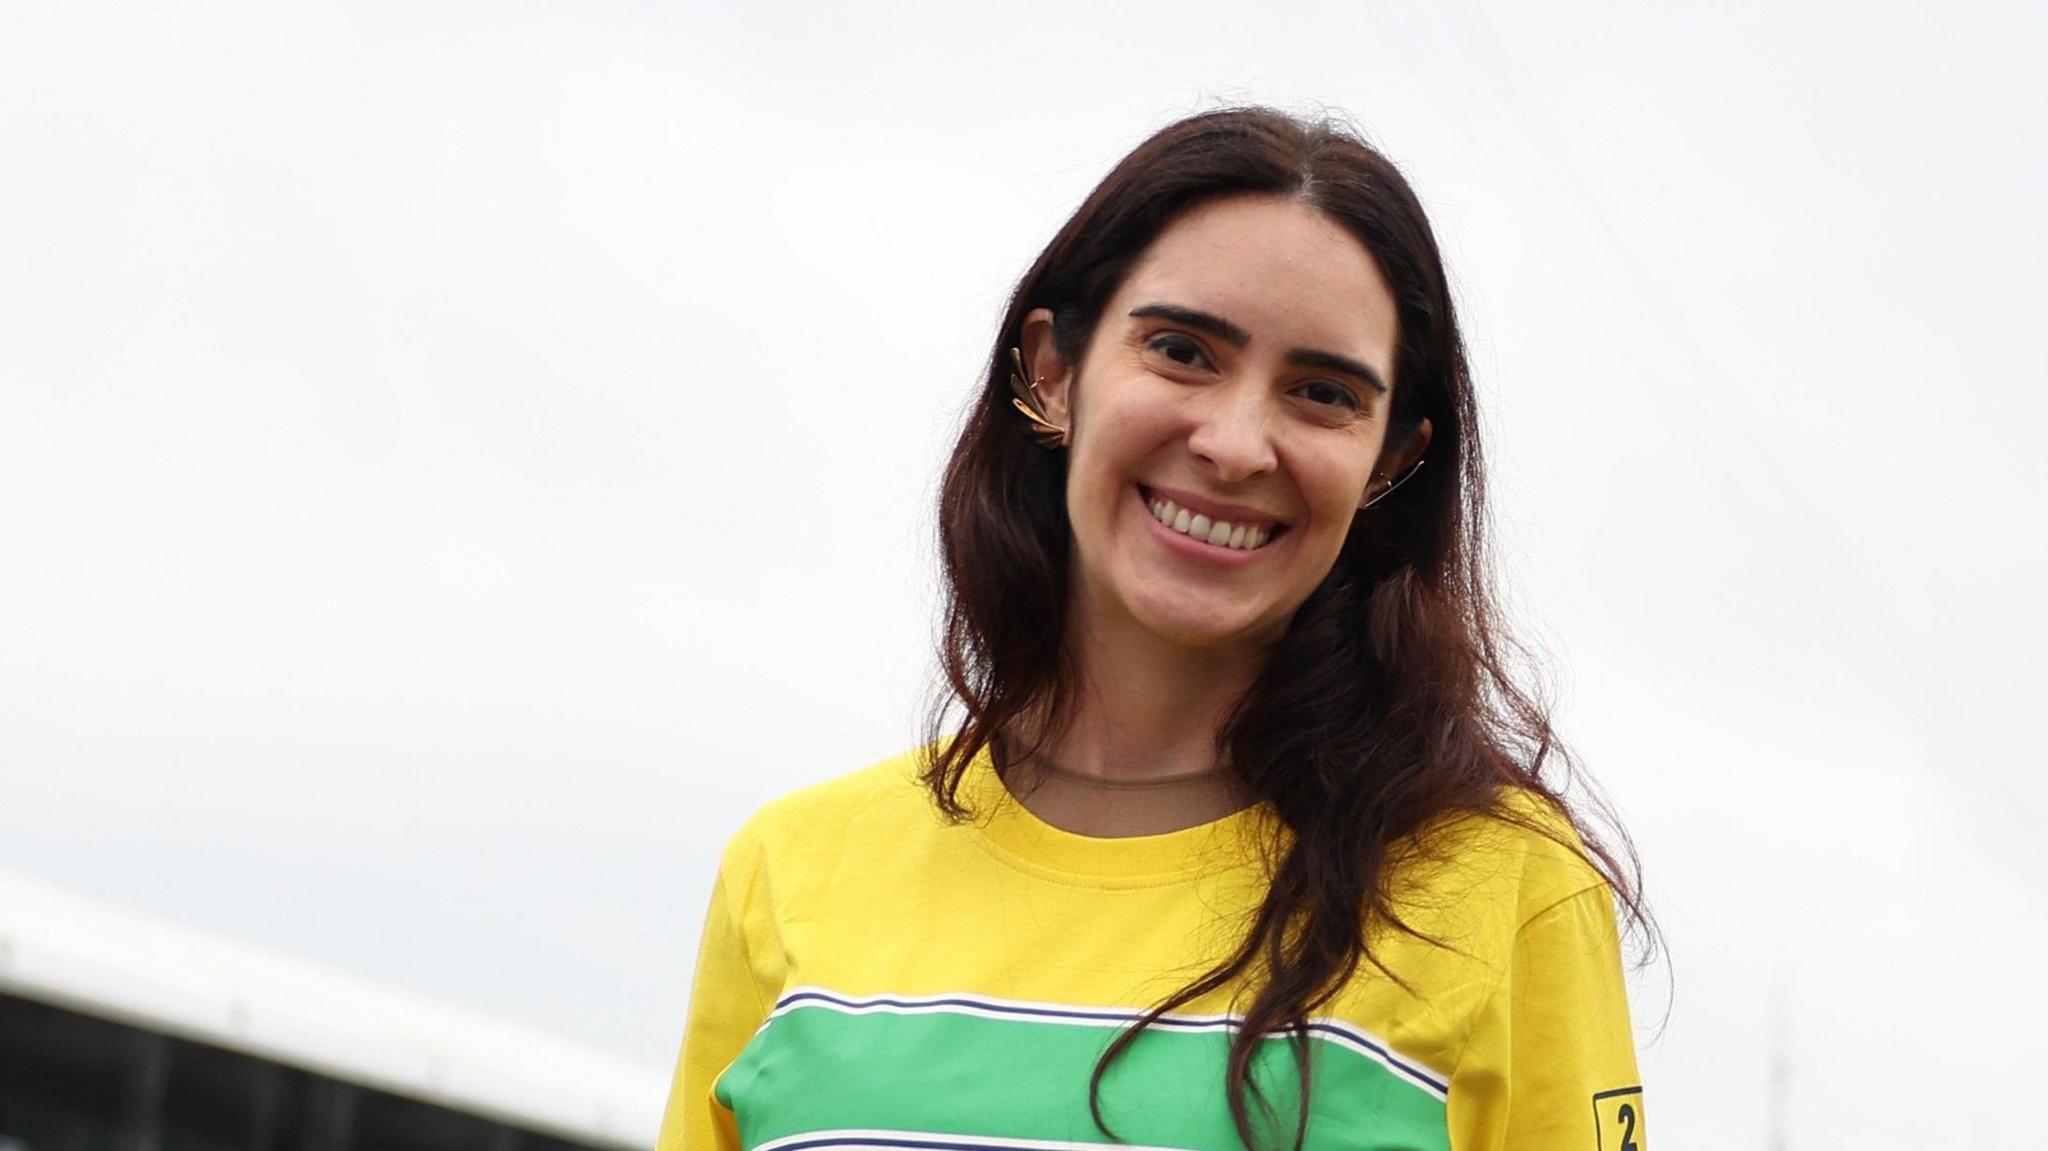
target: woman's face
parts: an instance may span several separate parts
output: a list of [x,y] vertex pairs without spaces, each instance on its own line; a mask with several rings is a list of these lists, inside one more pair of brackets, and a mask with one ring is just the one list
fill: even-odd
[[[1288,198],[1246,196],[1208,202],[1173,222],[1147,250],[1108,304],[1075,373],[1053,352],[1049,311],[1033,311],[1023,333],[1028,362],[1057,419],[1069,426],[1067,501],[1074,537],[1074,607],[1082,625],[1129,622],[1174,643],[1207,648],[1261,647],[1280,637],[1292,615],[1332,568],[1373,477],[1387,434],[1397,338],[1396,304],[1376,262],[1359,242],[1318,210]],[[1395,475],[1427,445],[1427,425],[1385,462]]]

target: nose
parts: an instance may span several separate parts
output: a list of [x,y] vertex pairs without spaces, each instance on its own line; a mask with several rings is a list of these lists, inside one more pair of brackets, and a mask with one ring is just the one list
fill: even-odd
[[1188,438],[1189,449],[1213,468],[1219,483],[1236,483],[1276,469],[1277,457],[1270,426],[1268,405],[1259,388],[1248,385],[1215,389],[1196,412],[1196,423]]

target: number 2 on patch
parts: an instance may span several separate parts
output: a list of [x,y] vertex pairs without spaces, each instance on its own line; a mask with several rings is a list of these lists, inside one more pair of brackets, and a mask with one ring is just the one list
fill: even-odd
[[1648,1151],[1646,1130],[1643,1123],[1642,1087],[1637,1086],[1595,1093],[1592,1098],[1595,1115],[1597,1151]]

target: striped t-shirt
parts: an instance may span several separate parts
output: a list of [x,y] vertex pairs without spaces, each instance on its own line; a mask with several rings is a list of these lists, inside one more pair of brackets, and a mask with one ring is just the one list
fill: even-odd
[[[1263,807],[1179,832],[1126,838],[1081,837],[1045,824],[1013,799],[982,755],[963,782],[962,797],[978,818],[955,825],[938,816],[907,754],[768,805],[728,844],[707,918],[683,1044],[658,1151],[1027,1151],[1104,1146],[1241,1151],[1224,1084],[1233,990],[1196,1001],[1151,1026],[1105,1074],[1098,1097],[1108,1134],[1090,1117],[1088,1080],[1106,1046],[1144,1011],[1231,951],[1263,893]],[[1310,1022],[1311,1107],[1305,1149],[1648,1151],[1610,889],[1574,854],[1543,836],[1494,820],[1466,819],[1433,840],[1436,849],[1397,871],[1401,916],[1439,944],[1388,930],[1374,937],[1377,954],[1408,989],[1366,966]],[[1293,1045],[1273,1038],[1253,1066],[1273,1118],[1252,1105],[1262,1147],[1291,1147],[1299,1103]]]

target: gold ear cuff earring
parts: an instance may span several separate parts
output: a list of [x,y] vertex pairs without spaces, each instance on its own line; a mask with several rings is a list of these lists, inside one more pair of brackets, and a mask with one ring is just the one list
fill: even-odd
[[1066,428],[1051,421],[1037,392],[1041,379],[1026,383],[1027,377],[1019,349],[1015,347],[1009,350],[1013,369],[1009,380],[1014,396],[1011,402],[1031,423],[1030,433],[1036,442],[1049,449],[1057,449],[1065,445],[1067,438]]
[[[1376,495],[1359,506],[1358,510],[1363,511],[1384,498],[1416,473],[1425,461],[1420,459],[1397,480],[1387,481],[1387,486]],[[1386,477],[1378,477],[1384,480]]]

